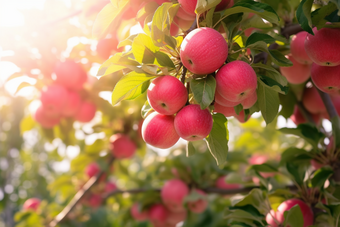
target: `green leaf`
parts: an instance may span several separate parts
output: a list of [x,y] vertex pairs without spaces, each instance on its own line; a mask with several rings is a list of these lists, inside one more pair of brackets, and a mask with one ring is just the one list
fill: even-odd
[[256,2],[251,0],[242,0],[237,2],[234,6],[224,11],[222,18],[226,17],[233,14],[240,13],[244,13],[249,12],[254,13],[260,16],[270,22],[276,24],[278,24],[280,19],[273,8],[267,4],[263,3]]
[[197,0],[197,3],[195,11],[196,14],[201,14],[218,5],[221,1],[222,0]]
[[238,104],[237,106],[234,106],[234,109],[237,115],[239,115],[239,114],[243,109],[243,108],[242,104]]
[[289,87],[287,86],[283,86],[275,80],[269,77],[262,75],[261,74],[258,78],[259,83],[260,83],[264,86],[268,88],[272,89],[272,90],[282,94],[287,94],[289,90]]
[[258,86],[257,92],[258,100],[259,107],[263,117],[267,124],[271,123],[274,120],[278,113],[279,107],[280,102],[279,101],[278,93],[275,91],[259,83]]
[[308,124],[301,124],[296,127],[298,128],[282,128],[278,130],[281,132],[287,134],[292,134],[298,136],[302,138],[312,145],[315,150],[317,150],[319,141],[324,137],[324,134],[319,131],[316,127],[316,126]]
[[132,51],[135,58],[138,62],[146,64],[153,64],[155,61],[155,54],[159,49],[159,47],[155,46],[150,37],[142,33],[140,33],[134,40],[132,44]]
[[[109,3],[100,11],[95,20],[94,23],[92,30],[92,35],[94,39],[99,39],[104,38],[105,35],[108,29],[117,17],[119,15],[122,13],[125,7],[129,2],[128,0],[123,0],[116,4]],[[119,21],[115,21],[116,24]]]
[[144,119],[145,119],[149,112],[153,110],[148,101],[149,100],[146,100],[141,110],[141,114]]
[[335,11],[335,7],[336,7],[334,3],[329,2],[327,5],[315,10],[311,13],[312,20],[312,24],[316,26],[319,30],[320,28],[320,26],[325,25],[325,23],[328,21],[324,18],[329,15]]
[[196,152],[196,150],[192,143],[193,142],[188,141],[186,148],[186,156],[188,157],[194,155]]
[[290,147],[283,152],[281,156],[280,165],[282,165],[287,162],[295,161],[303,159],[305,160],[307,159],[311,159],[312,157],[312,156],[311,152],[306,151],[306,150],[294,147]]
[[223,115],[219,113],[213,115],[213,126],[211,131],[209,135],[207,136],[206,141],[210,152],[215,159],[217,163],[220,167],[222,167],[226,161],[228,152],[228,147],[229,133],[228,128],[227,126],[228,122],[227,118]]
[[167,67],[171,69],[175,69],[175,66],[173,62],[168,55],[163,52],[159,51],[158,50],[155,54],[155,57],[157,61],[156,64],[158,63],[159,66],[163,66]]
[[266,163],[258,165],[252,165],[250,169],[252,169],[259,172],[277,172],[278,170],[274,167]]
[[112,105],[116,104],[122,100],[131,100],[137,97],[146,91],[149,85],[149,81],[157,76],[151,76],[147,74],[141,74],[134,72],[130,72],[130,73],[123,77],[121,79],[116,85],[112,93]]
[[303,183],[303,181],[305,174],[304,172],[299,171],[299,165],[291,162],[287,162],[289,163],[286,163],[286,167],[288,172],[293,176],[295,180],[298,185],[302,185]]
[[131,46],[135,37],[139,35],[137,34],[132,34],[134,35],[130,35],[129,37],[125,39],[120,42],[119,43],[117,47],[118,48],[123,47],[129,45]]
[[296,205],[292,207],[292,208],[287,211],[284,212],[284,221],[283,226],[297,227],[301,227],[304,226],[304,218],[303,216],[300,208],[299,205],[296,204]]
[[[158,7],[153,17],[151,27],[151,37],[153,42],[155,46],[161,47],[165,45],[165,44],[169,42],[173,42],[175,41],[170,41],[171,39],[175,39],[170,36],[170,25],[180,6],[179,4],[165,3],[164,3],[159,7]],[[167,41],[165,40],[168,39]]]
[[333,170],[331,169],[332,168],[322,167],[315,172],[313,177],[311,181],[312,187],[324,188],[323,187],[324,185],[327,179],[328,180],[333,174]]
[[20,134],[23,135],[23,133],[32,129],[33,129],[36,124],[36,123],[31,115],[30,115],[26,117],[21,120],[20,125]]
[[268,44],[271,43],[275,42],[275,39],[269,35],[267,34],[255,32],[251,34],[248,38],[246,42],[246,45],[244,46],[248,46],[255,43],[259,41],[262,41]]
[[247,195],[239,201],[232,205],[236,206],[240,206],[251,205],[257,209],[260,213],[266,213],[268,210],[267,206],[265,202],[267,199],[263,191],[260,189],[255,188],[250,191],[248,195]]
[[190,83],[190,87],[193,93],[195,99],[200,105],[201,109],[203,110],[207,108],[212,102],[214,99],[215,94],[216,82],[215,78],[211,75],[208,75],[206,78],[193,80]]
[[260,63],[250,65],[255,69],[257,68],[262,69],[264,69],[267,75],[268,76],[275,80],[283,86],[286,86],[288,83],[287,79],[279,73],[276,69],[269,65],[267,65]]
[[290,89],[286,95],[279,94],[280,103],[282,107],[281,111],[278,113],[287,119],[293,114],[295,106],[296,100],[296,98],[294,94]]
[[302,28],[303,29],[309,33],[314,35],[313,31],[312,30],[312,24],[311,13],[311,9],[313,4],[313,0],[302,0],[300,3],[296,12],[296,17],[298,21]]

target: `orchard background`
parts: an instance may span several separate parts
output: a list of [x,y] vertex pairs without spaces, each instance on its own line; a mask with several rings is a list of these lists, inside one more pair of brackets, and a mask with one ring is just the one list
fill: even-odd
[[340,123],[338,113],[340,109],[340,2],[333,0],[258,0],[178,0],[68,0],[16,1],[0,1],[0,57],[0,227],[79,226],[175,227],[280,226],[303,227],[307,226],[340,227]]

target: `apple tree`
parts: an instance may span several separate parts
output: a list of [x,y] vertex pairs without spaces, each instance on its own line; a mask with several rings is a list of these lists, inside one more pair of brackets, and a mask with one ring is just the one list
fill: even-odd
[[[27,24],[19,29],[6,29],[0,47],[11,52],[2,59],[13,63],[20,69],[8,77],[0,91],[0,143],[0,175],[0,226],[37,227],[97,226],[176,227],[209,226],[213,227],[240,226],[250,227],[263,226],[279,227],[340,226],[340,85],[340,2],[332,0],[258,0],[120,0],[82,1],[73,0],[68,7],[56,1],[46,1],[44,11],[27,10],[22,13],[27,16]],[[15,94],[8,94],[3,87],[15,81],[22,81],[17,87]]]

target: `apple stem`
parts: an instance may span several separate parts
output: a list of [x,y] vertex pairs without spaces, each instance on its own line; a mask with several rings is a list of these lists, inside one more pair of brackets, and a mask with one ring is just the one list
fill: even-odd
[[[85,195],[99,180],[103,174],[104,174],[105,170],[102,170],[96,175],[90,178],[83,187],[79,190],[68,204],[54,219],[50,222],[49,227],[54,227],[58,225],[58,223],[62,222],[67,216],[75,207]],[[112,166],[111,165],[115,159],[112,155],[108,162],[108,166]]]
[[182,73],[180,77],[180,81],[184,84],[185,84],[186,75],[187,71],[187,68],[183,66]]

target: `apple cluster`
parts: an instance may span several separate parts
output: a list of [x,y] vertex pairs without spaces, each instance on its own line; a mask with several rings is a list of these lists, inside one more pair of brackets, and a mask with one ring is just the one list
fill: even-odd
[[[146,209],[142,210],[140,209],[140,205],[137,203],[134,204],[131,209],[131,214],[134,219],[138,221],[144,221],[149,220],[156,227],[174,227],[180,222],[185,220],[187,216],[187,210],[199,214],[205,211],[208,205],[208,203],[205,192],[199,189],[194,189],[190,190],[186,183],[179,179],[173,179],[166,182],[161,190],[161,195],[162,203],[153,204]],[[192,193],[196,194],[195,198],[188,200],[186,203],[185,200]]]
[[284,201],[280,204],[276,211],[272,210],[267,214],[266,219],[267,223],[272,227],[278,227],[282,225],[284,221],[284,211],[288,211],[296,205],[300,207],[302,213],[303,219],[303,226],[301,227],[305,227],[312,226],[314,221],[314,215],[312,210],[311,207],[301,200],[296,198],[295,198]]
[[168,75],[159,77],[152,81],[148,89],[147,94],[148,101],[150,105],[155,111],[148,116],[144,121],[142,127],[142,136],[145,142],[153,146],[160,148],[168,148],[174,145],[178,141],[180,137],[189,141],[200,140],[206,137],[211,131],[213,122],[212,117],[208,109],[202,110],[198,104],[190,104],[186,106],[188,95],[186,87],[175,77]]
[[82,122],[89,122],[94,118],[96,111],[96,105],[90,101],[82,99],[80,93],[84,84],[87,80],[87,75],[84,69],[78,64],[71,60],[67,60],[59,63],[55,66],[54,72],[56,76],[56,79],[53,84],[47,86],[42,89],[40,97],[41,104],[36,111],[33,118],[44,128],[52,128],[60,123],[61,118],[72,118],[77,121]]

